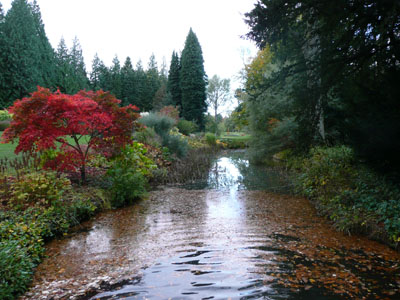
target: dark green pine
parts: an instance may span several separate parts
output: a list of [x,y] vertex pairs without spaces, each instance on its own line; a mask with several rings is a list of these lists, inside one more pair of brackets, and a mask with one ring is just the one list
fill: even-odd
[[169,73],[167,85],[168,92],[170,93],[171,97],[172,104],[179,107],[181,111],[182,105],[182,94],[180,82],[180,74],[181,70],[180,59],[178,55],[174,50],[173,52],[170,65]]
[[194,32],[190,29],[188,36],[187,36],[181,59],[181,71],[180,75],[182,95],[182,116],[187,120],[196,122],[200,129],[204,129],[205,123],[204,114],[207,110],[206,97],[206,87],[207,77],[204,69],[202,52],[200,44]]
[[6,41],[2,53],[6,59],[3,62],[3,85],[5,89],[5,95],[3,95],[4,105],[10,105],[14,100],[26,96],[31,92],[35,90],[37,85],[44,85],[45,83],[41,74],[41,63],[40,46],[41,42],[37,33],[36,20],[31,6],[24,0],[14,0],[12,6],[6,16],[2,26],[3,30],[2,34]]

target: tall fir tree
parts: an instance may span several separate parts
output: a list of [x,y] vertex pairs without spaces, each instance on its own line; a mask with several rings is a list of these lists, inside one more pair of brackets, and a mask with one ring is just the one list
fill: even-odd
[[41,72],[43,61],[42,63],[40,52],[40,40],[38,35],[37,24],[31,5],[25,0],[14,0],[5,18],[3,26],[3,37],[6,41],[3,54],[5,58],[3,61],[3,84],[5,89],[5,93],[2,100],[4,105],[8,106],[16,99],[26,96],[35,89],[37,85],[45,85]]
[[98,56],[97,52],[93,58],[92,65],[92,70],[89,77],[91,89],[95,91],[102,89],[101,80],[102,71],[105,67],[104,63],[101,60]]
[[153,103],[154,97],[161,85],[158,67],[154,54],[153,53],[150,57],[146,74],[146,111],[149,111],[153,109]]
[[39,41],[38,49],[40,57],[39,72],[42,78],[43,85],[48,88],[54,87],[56,80],[56,68],[55,53],[46,35],[45,30],[44,24],[41,15],[40,8],[36,0],[34,0],[32,4],[32,10],[35,23],[36,30]]
[[167,84],[167,89],[170,95],[171,95],[171,99],[172,105],[177,106],[181,109],[182,107],[182,94],[180,82],[180,77],[181,67],[179,55],[174,51],[173,50],[170,66]]
[[63,37],[62,37],[58,45],[56,53],[56,64],[57,68],[56,85],[59,90],[64,93],[72,94],[76,89],[73,77],[74,75],[74,71],[71,63],[71,59],[68,48]]
[[200,129],[204,129],[205,125],[205,121],[204,114],[207,110],[206,97],[207,99],[206,93],[207,77],[204,68],[204,62],[201,47],[196,35],[191,28],[186,39],[184,48],[182,52],[181,65],[181,71],[180,76],[182,95],[182,115],[186,120],[190,120],[196,122]]
[[121,69],[121,77],[122,85],[121,96],[122,104],[125,105],[130,104],[134,104],[136,91],[135,80],[135,74],[131,60],[129,56],[128,56],[125,61],[123,66]]
[[139,60],[136,65],[136,67],[134,79],[134,83],[136,87],[136,92],[135,99],[133,103],[134,104],[138,106],[141,111],[146,112],[144,111],[149,111],[148,106],[148,102],[146,98],[146,86],[147,82],[146,77],[146,73],[143,68],[143,66],[141,60]]
[[82,50],[80,43],[77,37],[75,37],[73,41],[73,43],[72,47],[70,51],[70,62],[72,67],[74,80],[76,87],[77,90],[81,90],[86,89],[89,87],[89,81],[88,81],[86,69]]
[[121,97],[122,87],[121,68],[120,62],[117,55],[116,54],[112,61],[112,65],[110,69],[111,80],[111,84],[112,88],[110,90],[116,97],[116,98],[120,99]]
[[7,100],[6,99],[6,87],[4,73],[6,69],[6,40],[4,30],[4,25],[5,17],[2,5],[0,2],[0,109],[5,108]]

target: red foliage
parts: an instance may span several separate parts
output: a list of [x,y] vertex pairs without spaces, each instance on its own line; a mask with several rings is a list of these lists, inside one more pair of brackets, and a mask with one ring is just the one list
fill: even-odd
[[83,181],[85,174],[85,167],[90,150],[107,149],[111,151],[124,145],[131,141],[131,136],[135,125],[135,121],[139,116],[137,107],[132,105],[124,107],[119,106],[120,101],[108,92],[99,91],[95,92],[89,91],[81,91],[74,95],[63,94],[59,91],[52,93],[47,89],[40,87],[30,96],[17,101],[8,110],[14,115],[10,127],[6,129],[2,137],[2,142],[7,143],[19,140],[15,152],[36,152],[49,149],[57,149],[56,142],[62,143],[59,155],[53,163],[53,167],[62,170],[80,169]]

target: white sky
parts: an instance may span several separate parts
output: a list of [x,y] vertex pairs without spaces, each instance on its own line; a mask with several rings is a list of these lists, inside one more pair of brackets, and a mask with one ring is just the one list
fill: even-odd
[[[70,48],[73,38],[77,36],[82,47],[87,69],[91,68],[92,61],[96,52],[106,65],[110,66],[113,57],[117,54],[122,66],[126,57],[130,56],[134,64],[140,59],[146,68],[150,54],[154,53],[160,67],[164,56],[168,67],[173,50],[182,52],[187,34],[191,26],[196,34],[202,47],[206,73],[210,78],[215,74],[223,78],[231,78],[233,89],[239,85],[234,79],[243,66],[243,52],[246,58],[256,54],[256,48],[252,42],[239,38],[249,30],[243,20],[243,14],[250,11],[253,7],[256,0],[106,0],[37,0],[40,7],[47,36],[55,50],[62,36]],[[12,0],[0,0],[6,12],[11,6]]]

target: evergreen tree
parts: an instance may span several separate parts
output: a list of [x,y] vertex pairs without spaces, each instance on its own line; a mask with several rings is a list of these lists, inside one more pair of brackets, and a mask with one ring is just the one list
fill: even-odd
[[132,63],[130,57],[127,57],[121,70],[122,90],[121,94],[122,94],[121,100],[123,101],[123,105],[132,104],[134,104],[135,100],[136,93],[135,82],[135,72],[134,72]]
[[56,78],[56,70],[55,53],[46,35],[44,25],[43,23],[39,6],[36,0],[34,0],[32,5],[32,9],[37,35],[39,39],[39,49],[38,49],[40,57],[39,72],[42,78],[43,85],[48,88],[55,86]]
[[104,63],[101,60],[98,56],[98,54],[96,53],[92,62],[92,70],[90,74],[90,85],[91,89],[95,91],[99,90],[103,88],[101,84],[101,77],[103,70],[105,67]]
[[56,68],[57,66],[56,84],[57,88],[63,93],[72,94],[76,91],[76,86],[74,80],[74,71],[72,66],[71,59],[68,48],[63,37],[62,37],[58,45],[56,53]]
[[117,99],[121,99],[122,93],[122,86],[121,69],[120,62],[117,56],[116,54],[112,61],[112,65],[110,69],[111,81],[111,87],[110,91],[115,95]]
[[178,106],[180,109],[182,106],[182,95],[180,83],[180,73],[181,69],[180,60],[178,54],[174,51],[173,50],[170,66],[167,85],[167,89],[169,93],[171,96],[171,101],[173,106]]
[[87,76],[86,69],[82,52],[82,49],[79,41],[77,37],[75,37],[73,41],[73,44],[70,53],[70,61],[72,68],[73,72],[73,76],[77,91],[81,90],[86,89],[89,87],[89,82]]
[[41,69],[40,40],[37,33],[36,23],[32,8],[25,0],[14,0],[12,6],[6,16],[2,27],[4,36],[3,37],[6,43],[2,53],[5,59],[2,63],[4,64],[2,71],[3,75],[3,84],[5,91],[5,95],[3,95],[3,105],[10,105],[15,99],[25,97],[31,92],[35,90],[37,85],[46,85],[41,74]]
[[204,114],[207,110],[206,97],[207,99],[206,92],[207,78],[204,69],[202,51],[197,37],[191,28],[186,39],[184,48],[182,52],[181,65],[181,74],[182,106],[182,116],[188,120],[195,121],[201,130],[205,128]]
[[134,79],[134,84],[136,87],[135,99],[133,103],[134,104],[139,107],[140,110],[144,112],[149,110],[147,101],[146,96],[146,86],[147,82],[146,78],[146,74],[143,68],[141,60],[139,60],[136,65],[136,67]]
[[146,111],[149,111],[153,109],[153,103],[154,97],[156,93],[160,87],[161,86],[159,73],[157,63],[154,55],[153,53],[150,57],[147,70],[146,73],[146,86],[145,90],[146,96],[146,101],[145,105]]
[[1,2],[0,5],[0,109],[4,108],[7,104],[6,93],[6,87],[4,74],[6,70],[6,46],[7,44],[4,31],[4,21],[5,21],[3,8]]

